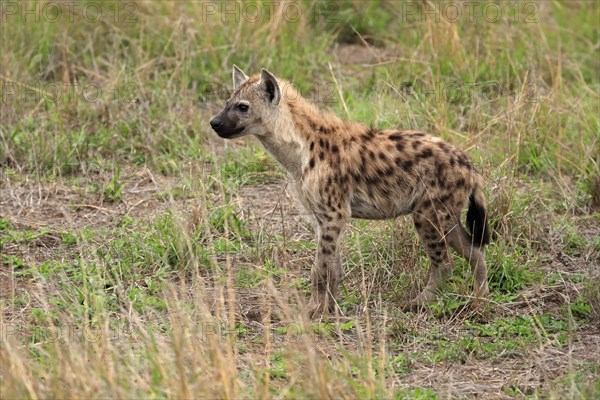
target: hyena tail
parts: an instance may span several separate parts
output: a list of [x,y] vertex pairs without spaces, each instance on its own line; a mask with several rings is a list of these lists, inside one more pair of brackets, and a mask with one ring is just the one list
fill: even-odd
[[490,235],[488,225],[486,208],[483,193],[480,186],[478,184],[470,195],[469,206],[466,217],[467,221],[467,226],[472,235],[471,242],[475,247],[482,247],[490,243]]

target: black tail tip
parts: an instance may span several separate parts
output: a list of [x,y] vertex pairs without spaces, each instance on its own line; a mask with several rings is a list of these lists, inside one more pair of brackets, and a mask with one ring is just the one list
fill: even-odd
[[471,233],[474,245],[479,247],[490,243],[490,237],[485,206],[476,200],[475,196],[472,194],[470,198],[470,202],[467,214],[467,226]]

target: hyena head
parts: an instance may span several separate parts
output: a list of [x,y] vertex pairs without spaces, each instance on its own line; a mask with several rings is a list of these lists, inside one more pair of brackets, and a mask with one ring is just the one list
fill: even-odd
[[278,111],[278,107],[282,96],[278,81],[269,71],[262,69],[260,76],[249,78],[234,64],[233,71],[233,81],[234,91],[221,112],[210,121],[211,128],[222,138],[231,139],[253,134],[258,135],[265,135],[268,131],[265,122],[273,119]]

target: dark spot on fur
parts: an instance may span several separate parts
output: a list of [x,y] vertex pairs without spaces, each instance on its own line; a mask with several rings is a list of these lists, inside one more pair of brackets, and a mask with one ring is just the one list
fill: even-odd
[[464,186],[465,184],[465,179],[463,178],[459,178],[456,182],[456,184],[455,182],[456,187],[460,188]]
[[368,128],[362,136],[363,141],[369,141],[373,139],[376,135],[379,132],[374,128]]
[[418,156],[420,158],[428,158],[432,156],[433,154],[432,150],[429,148],[427,148],[423,150],[422,151]]
[[372,160],[375,160],[376,158],[376,156],[374,152],[373,151],[369,151],[369,155]]
[[404,149],[404,143],[400,142],[398,142],[397,144],[396,142],[396,147],[397,151],[402,152]]
[[320,126],[318,131],[324,134],[328,134],[332,133],[334,129],[330,127]]
[[309,150],[312,151],[314,150],[315,143],[311,141],[310,144]]
[[319,154],[319,158],[322,162],[324,160],[325,156],[323,151],[322,150]]
[[367,175],[365,178],[365,182],[369,185],[377,185],[379,182],[380,181],[380,177],[376,175],[375,176]]
[[315,165],[315,159],[313,158],[311,158],[309,162],[309,169],[313,169]]
[[385,153],[384,152],[380,152],[379,154],[379,158],[383,161],[387,161],[387,157]]
[[404,135],[400,134],[394,134],[389,136],[389,139],[395,141],[403,141],[404,139]]
[[407,172],[411,171],[411,170],[413,166],[413,162],[411,160],[407,160],[402,163],[402,166],[403,170]]
[[439,197],[439,201],[441,204],[445,204],[451,197],[452,195],[449,193]]
[[322,240],[329,242],[333,242],[334,239],[333,238],[331,235],[322,235]]
[[431,200],[429,199],[425,199],[422,204],[422,207],[425,208],[429,208],[432,204]]
[[419,228],[423,227],[422,226],[421,222],[415,221],[414,224],[415,228],[419,229]]
[[440,149],[444,152],[447,153],[450,149],[449,145],[444,142],[438,142],[437,144]]
[[458,158],[458,162],[461,166],[465,167],[470,170],[471,168],[471,164],[467,158],[464,154],[460,154]]
[[453,167],[455,166],[456,162],[455,158],[452,156],[451,155],[449,162],[450,166]]
[[325,255],[329,255],[333,253],[332,249],[328,248],[330,247],[323,246],[321,249],[321,253]]
[[436,161],[436,174],[438,178],[438,179],[443,176],[446,168],[446,165],[443,163],[437,163]]
[[336,154],[340,151],[339,150],[338,146],[334,145],[332,145],[331,149],[332,153]]
[[417,150],[421,144],[421,141],[417,140],[412,143],[413,150]]

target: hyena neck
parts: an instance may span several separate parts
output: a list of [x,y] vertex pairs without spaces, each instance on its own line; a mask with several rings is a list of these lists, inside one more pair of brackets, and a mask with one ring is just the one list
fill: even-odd
[[302,157],[301,152],[302,146],[298,141],[292,140],[284,140],[271,134],[257,136],[259,140],[265,148],[287,171],[295,180],[300,178],[302,169]]
[[310,156],[309,148],[311,143],[317,141],[321,138],[327,136],[331,139],[344,135],[345,127],[349,122],[343,121],[335,115],[327,111],[322,111],[315,105],[301,97],[295,90],[287,89],[279,109],[275,118],[267,118],[271,122],[265,135],[257,136],[263,145],[288,172],[295,179],[300,179],[302,175],[302,167],[309,162]]
[[348,121],[344,121],[330,111],[322,110],[311,102],[297,95],[293,101],[288,101],[287,104],[292,125],[297,135],[305,143],[310,143],[311,141],[318,140],[327,136],[334,136],[338,137],[344,134],[345,127],[350,124],[355,124],[355,122]]

